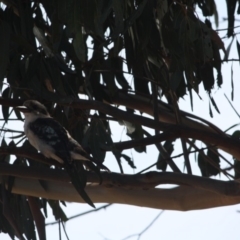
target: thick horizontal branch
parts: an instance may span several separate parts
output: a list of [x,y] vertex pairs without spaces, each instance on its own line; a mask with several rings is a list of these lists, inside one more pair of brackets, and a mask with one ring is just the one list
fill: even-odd
[[23,101],[19,99],[11,99],[0,97],[0,105],[11,107],[15,107],[21,105],[22,105]]
[[[109,187],[118,187],[130,189],[134,189],[138,188],[143,189],[148,189],[153,188],[161,184],[166,184],[183,185],[190,186],[194,188],[202,189],[223,195],[230,196],[240,196],[240,183],[236,181],[224,181],[216,180],[208,178],[185,174],[169,172],[150,172],[143,174],[123,174],[115,173],[101,172],[102,178],[102,185]],[[0,164],[0,175],[5,176],[11,176],[30,179],[33,180],[37,179],[47,181],[65,182],[69,182],[70,180],[66,172],[62,170],[34,167],[28,167],[18,166],[6,164]],[[88,171],[87,174],[87,181],[93,183],[99,183],[99,177],[96,173]]]
[[[158,189],[158,188],[146,190],[140,189],[128,189],[117,187],[107,187],[99,185],[87,186],[86,191],[94,203],[112,203],[127,204],[137,206],[153,208],[184,211],[202,209],[238,204],[240,201],[240,196],[236,197],[229,197],[206,191],[199,189],[183,186],[170,189]],[[49,199],[59,200],[60,199],[64,201],[84,203],[83,201],[71,184],[67,183],[46,182],[47,190],[46,192],[37,180],[30,181],[26,179],[16,178],[12,190],[13,193],[37,197],[41,197]]]

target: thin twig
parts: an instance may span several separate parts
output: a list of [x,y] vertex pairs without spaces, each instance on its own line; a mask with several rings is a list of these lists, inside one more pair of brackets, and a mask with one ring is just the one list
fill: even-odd
[[58,222],[58,226],[59,236],[59,240],[61,240],[62,239],[61,234],[61,219],[59,219]]
[[[105,205],[104,205],[98,208],[91,210],[78,214],[72,216],[68,218],[68,221],[75,218],[80,217],[87,214],[99,211],[100,210],[105,209],[113,204],[107,204]],[[48,223],[47,222],[46,226],[53,225],[59,223],[56,221]]]
[[239,114],[234,107],[231,102],[228,98],[224,92],[224,95],[230,105],[239,118],[240,118],[240,115]]
[[121,240],[126,240],[133,237],[138,236],[137,240],[139,240],[144,233],[154,224],[159,217],[163,214],[164,210],[162,210],[151,222],[148,226],[139,233],[130,235],[127,237]]
[[62,225],[62,227],[64,231],[65,235],[67,239],[68,240],[70,240],[66,231],[64,224],[62,220],[60,220],[60,221]]
[[[140,174],[150,169],[156,165],[157,163],[157,162],[140,171],[135,174]],[[170,157],[172,159],[174,158],[178,158],[184,155],[184,153],[180,153],[182,154],[178,154]],[[213,148],[215,146],[213,146],[209,147],[201,148],[200,151]],[[199,150],[194,150],[192,151],[188,151],[188,154],[199,152]],[[164,160],[169,160],[167,159],[166,159]]]

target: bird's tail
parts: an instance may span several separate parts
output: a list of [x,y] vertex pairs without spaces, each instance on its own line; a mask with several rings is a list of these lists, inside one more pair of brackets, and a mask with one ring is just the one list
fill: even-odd
[[87,180],[85,171],[82,165],[83,164],[78,164],[78,168],[74,162],[70,163],[69,162],[65,162],[65,168],[69,175],[72,183],[76,190],[85,202],[87,203],[94,208],[95,208],[95,206],[92,201],[88,195],[85,191],[86,182]]

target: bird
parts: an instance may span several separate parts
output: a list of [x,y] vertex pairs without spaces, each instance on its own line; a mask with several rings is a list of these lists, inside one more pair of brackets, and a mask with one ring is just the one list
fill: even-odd
[[31,145],[44,155],[47,158],[51,158],[55,160],[61,164],[63,164],[69,175],[72,183],[83,199],[91,206],[95,207],[91,200],[88,196],[84,190],[85,184],[80,175],[78,170],[73,162],[75,160],[89,161],[97,165],[97,168],[103,169],[109,171],[109,169],[101,163],[93,159],[82,147],[69,133],[58,121],[51,117],[47,109],[44,105],[39,102],[35,100],[26,100],[22,106],[17,106],[16,109],[23,113],[25,117],[24,126],[24,132],[28,139]]

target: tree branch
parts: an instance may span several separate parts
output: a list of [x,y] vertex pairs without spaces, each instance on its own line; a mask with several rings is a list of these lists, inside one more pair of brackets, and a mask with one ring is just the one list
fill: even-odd
[[[236,204],[240,202],[240,183],[233,181],[222,181],[185,174],[164,172],[151,172],[144,174],[138,174],[132,175],[102,172],[102,185],[98,185],[99,180],[99,176],[92,172],[87,172],[87,181],[93,183],[86,187],[86,191],[94,202],[99,203],[118,203],[149,207],[153,208],[179,210],[184,211],[196,209],[201,209]],[[17,194],[21,194],[29,196],[42,197],[55,200],[60,199],[64,201],[84,202],[70,183],[69,177],[66,172],[62,170],[34,167],[27,167],[10,165],[0,163],[0,175],[7,176],[14,176],[15,180],[13,185],[12,192]],[[163,189],[153,188],[160,184],[170,184],[185,185],[170,189]],[[44,181],[45,188],[44,189],[38,180]]]
[[[118,187],[114,187],[108,188],[104,186],[97,185],[93,186],[91,185],[86,187],[86,191],[95,203],[114,203],[134,205],[137,206],[154,208],[159,209],[164,209],[184,211],[202,209],[238,204],[240,201],[240,196],[230,197],[199,189],[183,186],[170,189],[159,189],[157,188],[148,190],[138,189],[126,189]],[[47,186],[48,191],[45,191],[37,180],[30,181],[26,179],[16,178],[12,190],[13,193],[33,196],[38,197],[40,196],[44,198],[58,200],[60,199],[64,201],[84,203],[84,202],[71,184],[65,183],[47,182]]]
[[[60,99],[53,93],[46,94],[49,99],[56,102],[62,105],[71,106],[75,108],[86,109],[94,109],[107,114],[123,120],[139,124],[154,129],[162,131],[169,131],[172,135],[172,139],[179,138],[191,138],[195,139],[200,140],[209,144],[214,144],[219,148],[234,156],[235,158],[240,160],[240,154],[239,147],[240,141],[235,139],[231,138],[215,126],[212,124],[214,126],[214,130],[210,130],[211,128],[202,124],[189,119],[185,122],[186,119],[181,121],[183,125],[170,124],[162,122],[158,123],[151,119],[137,115],[131,114],[106,104],[96,101],[76,99],[68,98],[70,97]],[[167,117],[166,121],[170,122],[176,119],[172,115],[172,113],[167,113]],[[148,107],[148,103],[144,112],[151,112]],[[128,98],[128,102],[134,102],[134,101]],[[0,97],[0,104],[3,99]],[[123,101],[126,102],[127,99]]]
[[62,165],[60,164],[54,160],[45,158],[42,154],[36,153],[36,151],[33,152],[33,151],[26,150],[26,148],[20,147],[0,147],[0,155],[15,155],[21,157],[33,159],[36,161],[49,165],[53,165],[60,166]]
[[[112,206],[112,204],[106,204],[102,206],[95,209],[92,209],[88,211],[84,212],[68,217],[67,220],[68,221],[72,219],[73,219],[86,215],[90,213],[94,213],[100,210],[108,208],[110,206]],[[51,225],[59,224],[58,223],[58,221],[56,221],[52,222],[46,223],[46,226]]]
[[212,144],[234,156],[235,158],[240,160],[240,154],[239,147],[240,141],[231,138],[224,133],[220,134],[209,130],[209,128],[205,128],[190,127],[186,125],[167,124],[162,122],[158,123],[151,119],[137,115],[131,114],[116,108],[100,102],[87,100],[81,100],[77,99],[75,100],[71,100],[62,99],[58,103],[65,105],[71,106],[75,108],[79,108],[92,109],[98,110],[107,114],[123,120],[139,124],[151,128],[163,131],[168,131],[172,133],[172,139],[179,138],[191,138],[195,139],[200,140],[209,144]]
[[[189,186],[196,188],[202,189],[208,191],[227,196],[238,196],[240,193],[240,183],[236,181],[223,181],[202,177],[186,174],[177,173],[169,172],[150,172],[143,174],[136,174],[132,175],[128,174],[111,173],[105,172],[101,172],[102,180],[102,185],[107,188],[114,187],[119,187],[129,189],[148,189],[153,188],[161,184],[173,184]],[[8,164],[0,164],[0,175],[7,176],[12,176],[16,177],[29,179],[33,180],[52,181],[60,183],[69,183],[70,181],[69,177],[66,171],[55,169],[51,169],[45,168],[41,169],[38,167],[30,167],[16,166]],[[98,184],[99,180],[99,175],[93,172],[87,171],[87,181],[93,183]]]
[[[139,95],[125,93],[121,91],[121,93],[119,90],[119,93],[113,96],[112,99],[113,103],[120,105],[123,105],[129,108],[143,112],[153,116],[152,105],[152,99],[149,97],[144,97]],[[214,132],[225,135],[225,133],[220,129],[216,126],[210,122],[193,114],[180,110],[179,111],[181,118],[182,124],[191,127],[207,131]],[[158,100],[159,118],[160,122],[175,124],[176,122],[176,117],[174,113],[174,110],[171,105],[168,104],[162,101]],[[203,122],[201,123],[194,120],[196,120]]]
[[132,234],[128,236],[121,240],[126,240],[136,236],[138,236],[137,240],[139,240],[144,233],[151,227],[162,214],[164,211],[163,209],[150,223],[151,224],[147,224],[149,225],[143,229],[140,233]]

